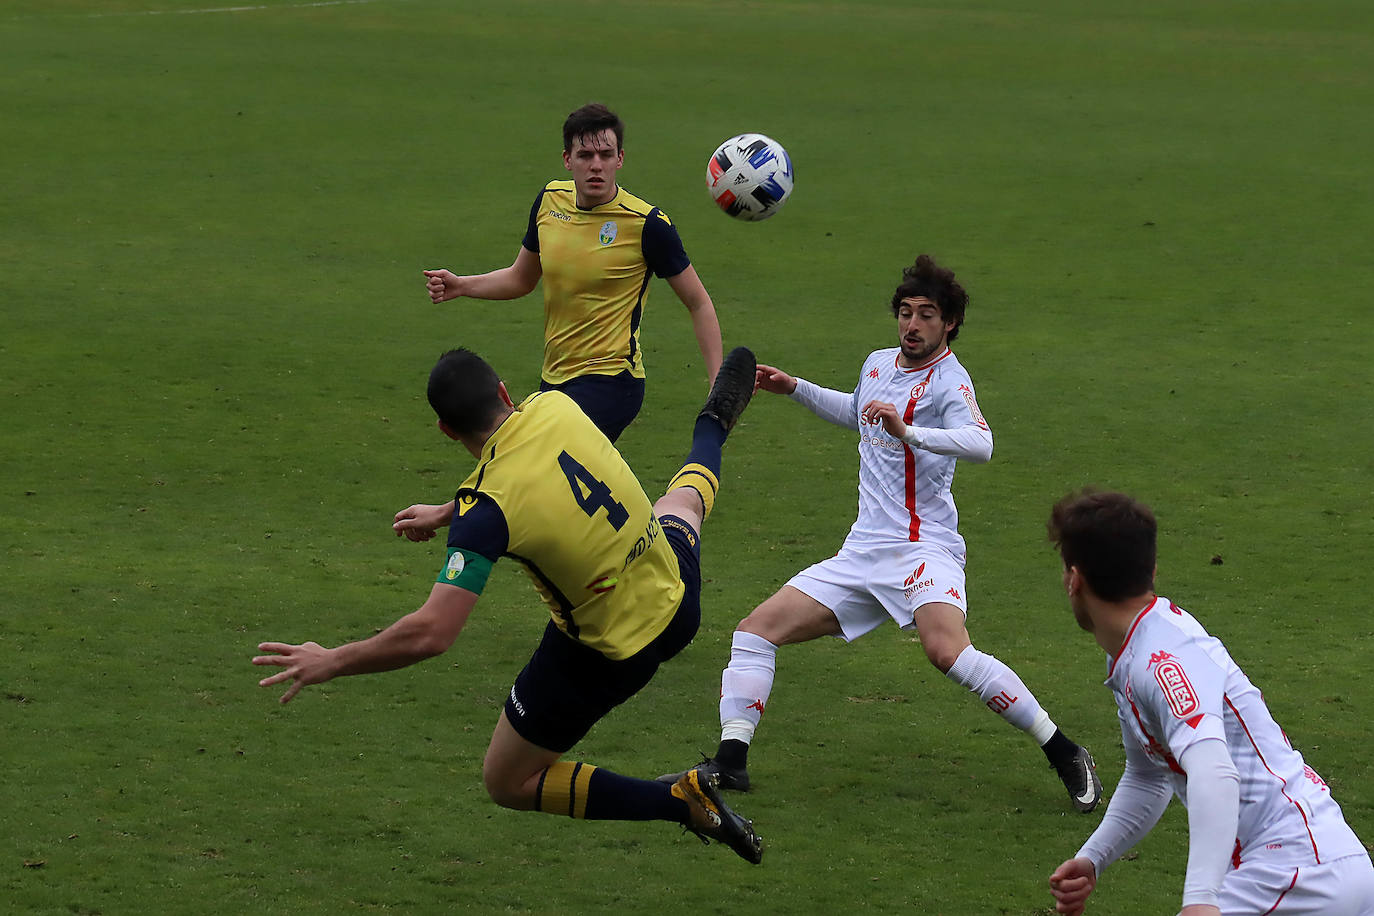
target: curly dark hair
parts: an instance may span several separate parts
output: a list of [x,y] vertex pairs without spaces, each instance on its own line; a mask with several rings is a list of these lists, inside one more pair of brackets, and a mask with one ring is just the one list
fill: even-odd
[[964,320],[969,298],[963,287],[957,282],[953,271],[939,266],[929,254],[920,254],[913,265],[903,269],[902,280],[895,290],[891,302],[893,317],[898,315],[902,300],[917,297],[928,298],[937,304],[944,322],[954,322],[954,327],[947,333],[947,342],[954,341]]
[[586,138],[595,136],[605,130],[611,130],[616,138],[617,151],[623,147],[625,125],[618,115],[601,103],[588,103],[569,114],[563,125],[564,152],[570,152],[574,139],[581,139],[585,142]]
[[1089,488],[1063,497],[1053,507],[1047,526],[1049,540],[1058,547],[1065,567],[1076,567],[1094,594],[1105,601],[1120,601],[1153,592],[1157,549],[1157,523],[1151,508],[1122,493],[1102,491]]

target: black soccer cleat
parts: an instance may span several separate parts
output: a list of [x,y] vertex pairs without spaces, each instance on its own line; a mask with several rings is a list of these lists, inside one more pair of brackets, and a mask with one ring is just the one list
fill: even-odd
[[1096,773],[1095,761],[1086,748],[1079,746],[1073,756],[1062,765],[1056,764],[1052,765],[1067,790],[1074,808],[1081,813],[1088,813],[1096,808],[1102,798],[1102,785]]
[[701,413],[720,422],[727,432],[733,428],[749,402],[756,387],[756,361],[753,353],[747,347],[737,347],[726,355],[718,371]]
[[752,822],[736,814],[721,800],[718,789],[718,773],[705,774],[703,765],[687,771],[672,787],[671,791],[674,796],[685,801],[689,810],[689,817],[684,826],[698,836],[707,845],[712,840],[727,845],[743,858],[753,864],[760,864],[763,851],[761,838],[754,832]]
[[[694,769],[701,770],[704,775],[716,774],[718,789],[725,790],[747,792],[750,787],[750,779],[746,768],[742,767],[736,768],[726,767],[714,758],[706,757]],[[674,784],[687,775],[690,769],[674,773],[662,775],[656,778],[658,782]]]

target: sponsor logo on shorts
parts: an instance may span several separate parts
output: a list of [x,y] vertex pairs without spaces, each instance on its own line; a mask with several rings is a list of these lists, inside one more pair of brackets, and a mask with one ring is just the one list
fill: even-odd
[[925,572],[926,564],[922,562],[904,582],[904,598],[909,600],[918,592],[934,587],[935,583],[934,578],[921,578]]
[[525,709],[517,697],[514,686],[512,686],[509,697],[510,703],[518,715],[523,718],[526,714]]

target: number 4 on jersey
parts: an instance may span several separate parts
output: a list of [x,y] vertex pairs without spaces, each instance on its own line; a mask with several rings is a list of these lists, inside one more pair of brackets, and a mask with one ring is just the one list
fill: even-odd
[[594,517],[597,511],[603,507],[606,511],[607,522],[618,532],[628,519],[628,511],[621,503],[613,499],[609,487],[603,482],[595,477],[580,463],[563,450],[558,457],[558,462],[570,485],[574,498],[589,518]]

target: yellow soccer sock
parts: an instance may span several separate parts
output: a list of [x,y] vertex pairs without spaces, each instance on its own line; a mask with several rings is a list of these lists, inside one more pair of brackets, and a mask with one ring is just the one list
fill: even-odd
[[704,511],[703,519],[708,518],[712,510],[719,487],[717,475],[704,465],[688,462],[669,483],[667,490],[671,492],[674,488],[687,487],[696,491],[701,499]]

